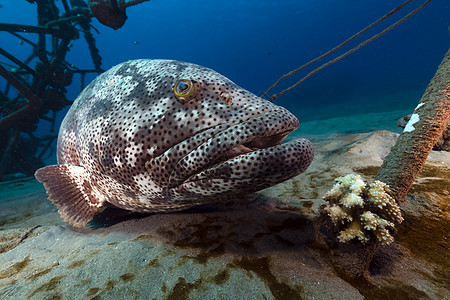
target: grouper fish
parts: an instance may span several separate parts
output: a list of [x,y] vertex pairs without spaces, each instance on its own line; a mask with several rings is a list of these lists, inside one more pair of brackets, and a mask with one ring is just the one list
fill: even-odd
[[83,227],[108,205],[135,212],[164,212],[177,211],[205,203],[212,203],[260,190],[292,178],[307,169],[313,158],[313,145],[306,139],[295,139],[289,142],[280,144],[285,137],[299,126],[299,120],[286,109],[261,98],[242,88],[213,70],[194,64],[171,60],[140,59],[126,62],[116,65],[93,80],[76,99],[61,124],[57,144],[57,165],[46,166],[36,171],[35,176],[45,187],[50,200],[55,204],[63,220],[76,227]]

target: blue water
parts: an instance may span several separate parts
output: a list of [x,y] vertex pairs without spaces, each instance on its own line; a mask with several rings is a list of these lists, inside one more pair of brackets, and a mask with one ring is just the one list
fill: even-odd
[[[339,248],[327,244],[322,220],[318,225],[320,199],[333,184],[333,179],[352,169],[370,178],[396,136],[386,132],[356,136],[332,135],[331,131],[351,133],[377,129],[397,130],[395,120],[413,110],[450,45],[450,0],[434,0],[421,11],[383,36],[320,72],[277,99],[275,103],[286,107],[298,117],[301,123],[297,136],[312,135],[317,157],[311,171],[288,183],[256,195],[239,197],[218,207],[210,206],[174,214],[154,214],[139,220],[136,215],[123,215],[113,210],[97,220],[101,226],[119,222],[121,218],[135,218],[107,228],[75,228],[63,224],[56,210],[46,198],[43,186],[32,177],[13,181],[16,170],[5,170],[10,177],[0,184],[0,299],[150,299],[302,299],[378,299],[450,299],[448,285],[448,226],[449,174],[447,153],[436,154],[411,191],[411,200],[401,208],[404,218],[393,245],[378,252],[365,278],[351,279],[335,262]],[[128,19],[122,28],[114,30],[93,20],[92,24],[100,33],[93,31],[105,70],[124,61],[140,58],[164,58],[192,62],[214,69],[259,96],[282,75],[302,65],[334,47],[406,0],[244,0],[212,1],[152,0],[127,9]],[[335,58],[386,28],[426,1],[415,0],[397,14],[362,35],[335,53],[282,82],[273,92],[279,92],[328,60]],[[37,24],[36,5],[24,0],[0,0],[0,23]],[[85,40],[81,38],[74,41],[66,60],[80,68],[94,68]],[[24,61],[33,49],[6,32],[0,32],[0,47]],[[75,75],[73,83],[67,89],[67,99],[74,100],[81,90],[79,75]],[[42,120],[34,133],[38,138],[49,134],[50,123]],[[56,128],[51,134],[55,135],[68,107],[58,112]],[[15,65],[0,55],[0,64],[9,69]],[[56,163],[55,151],[44,161],[47,165]],[[3,159],[0,151],[0,182],[3,160],[16,165],[16,160]],[[37,34],[23,33],[25,37],[37,43]],[[0,92],[7,82],[0,77]],[[18,92],[11,88],[9,98],[15,97]],[[86,77],[87,84],[97,75],[91,74]],[[0,150],[4,149],[5,141],[0,139]],[[16,151],[24,156],[33,156],[25,152]],[[62,13],[62,1],[56,1]],[[34,69],[37,59],[29,64]],[[16,176],[32,176],[32,172]],[[22,144],[23,149],[35,149]]]
[[[127,9],[128,19],[123,27],[118,30],[113,30],[95,21],[91,24],[101,32],[95,36],[105,70],[122,61],[139,58],[168,58],[196,63],[213,69],[228,77],[241,86],[257,94],[261,94],[282,75],[329,50],[402,3],[398,0],[333,1],[329,0],[311,1],[208,1],[154,0]],[[303,121],[370,112],[379,112],[414,108],[450,44],[450,2],[446,0],[434,0],[422,10],[391,31],[342,60],[319,72],[299,86],[278,99],[277,104],[287,107]],[[275,91],[279,92],[321,64],[343,53],[379,32],[421,4],[423,1],[414,1],[397,14],[367,32],[337,52],[304,70],[282,83]],[[36,25],[36,5],[23,1],[3,1],[0,10],[0,22]],[[73,41],[67,60],[81,68],[92,68],[92,63],[84,38]],[[0,46],[24,60],[31,51],[29,46],[20,44],[16,38],[0,31]],[[67,94],[72,101],[80,91],[79,78],[77,74]],[[48,122],[41,122],[36,134],[47,134]],[[28,38],[36,42],[36,34],[24,34]],[[87,84],[95,75],[91,75],[86,78]],[[64,116],[65,111],[60,111],[59,120]],[[0,79],[1,87],[5,80]],[[62,4],[58,2],[62,13]]]

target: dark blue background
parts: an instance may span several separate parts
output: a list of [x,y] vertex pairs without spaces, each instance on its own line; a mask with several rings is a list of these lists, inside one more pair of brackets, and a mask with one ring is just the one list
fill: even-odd
[[[92,23],[102,34],[95,36],[105,69],[126,60],[140,58],[169,58],[197,63],[216,70],[252,92],[260,94],[285,73],[324,53],[377,19],[403,2],[391,0],[356,0],[262,1],[258,0],[203,1],[153,0],[127,9],[128,19],[124,27],[115,31],[96,22]],[[450,0],[434,0],[421,11],[385,35],[331,66],[321,71],[293,90],[279,98],[275,103],[288,107],[302,120],[307,120],[361,113],[414,108],[450,44]],[[23,0],[8,1],[0,0],[0,22],[36,24],[36,6]],[[330,57],[333,58],[377,33],[425,1],[414,1],[401,12],[371,30],[336,54]],[[75,41],[67,60],[80,67],[92,68],[92,64],[84,39]],[[31,52],[27,45],[19,45],[18,40],[5,33],[0,33],[0,45],[23,59]],[[78,76],[69,91],[69,98],[74,99],[80,90]],[[327,60],[325,60],[295,75],[296,80]],[[288,86],[295,81],[287,80],[277,91]],[[27,34],[30,39],[36,40],[35,35]],[[45,131],[45,121],[41,127]]]

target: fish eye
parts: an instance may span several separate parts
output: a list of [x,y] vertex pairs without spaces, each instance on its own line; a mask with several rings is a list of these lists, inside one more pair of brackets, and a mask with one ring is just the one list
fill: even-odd
[[195,86],[194,82],[188,79],[179,79],[175,84],[174,89],[174,93],[177,98],[183,103],[185,103],[193,99],[198,93],[198,92]]

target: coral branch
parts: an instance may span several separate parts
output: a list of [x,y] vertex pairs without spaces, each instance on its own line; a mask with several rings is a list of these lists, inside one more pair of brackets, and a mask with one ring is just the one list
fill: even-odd
[[324,211],[326,211],[334,224],[340,229],[338,239],[341,242],[347,242],[355,238],[364,243],[375,239],[383,245],[389,244],[394,240],[388,229],[394,230],[395,224],[400,224],[403,220],[400,209],[394,199],[388,194],[389,190],[386,184],[379,181],[366,185],[359,175],[350,174],[343,177],[340,177],[335,180],[337,182],[333,187],[323,198],[331,204],[324,207]]

